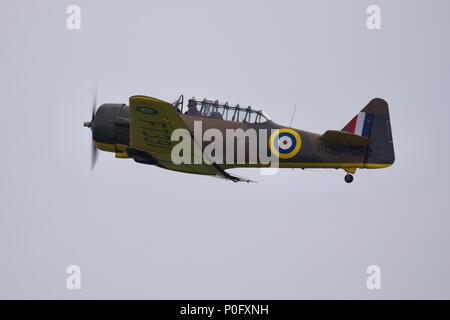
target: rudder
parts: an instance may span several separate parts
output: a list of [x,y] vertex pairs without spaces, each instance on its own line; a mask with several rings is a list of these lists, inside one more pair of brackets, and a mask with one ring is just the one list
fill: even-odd
[[375,98],[368,103],[342,130],[343,131],[369,138],[370,142],[369,146],[367,147],[364,165],[365,168],[380,168],[387,167],[393,164],[395,159],[392,134],[390,121],[389,108],[387,102],[380,98]]

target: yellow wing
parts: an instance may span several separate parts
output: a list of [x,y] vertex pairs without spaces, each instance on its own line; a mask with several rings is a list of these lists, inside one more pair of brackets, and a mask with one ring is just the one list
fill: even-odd
[[177,129],[184,129],[189,130],[176,108],[172,104],[155,98],[142,96],[134,96],[130,98],[130,147],[138,150],[147,154],[156,161],[159,166],[172,170],[190,173],[219,176],[225,177],[226,173],[215,165],[201,164],[187,164],[175,165],[171,159],[171,155],[172,147],[179,142],[172,142],[171,139],[172,132]]
[[186,125],[177,112],[173,105],[164,101],[155,98],[140,96],[130,97],[130,147],[149,153],[153,157],[159,162],[165,162],[170,161],[170,155],[174,142],[171,141],[171,135],[174,130],[178,128],[186,128]]

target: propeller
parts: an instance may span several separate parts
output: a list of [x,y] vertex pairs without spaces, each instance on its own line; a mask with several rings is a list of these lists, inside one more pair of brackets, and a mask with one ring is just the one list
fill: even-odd
[[[84,126],[90,128],[92,132],[95,122],[95,117],[97,101],[97,92],[96,92],[93,100],[91,120],[87,122],[84,122]],[[94,169],[98,158],[98,151],[96,147],[93,139],[91,139],[91,171]]]

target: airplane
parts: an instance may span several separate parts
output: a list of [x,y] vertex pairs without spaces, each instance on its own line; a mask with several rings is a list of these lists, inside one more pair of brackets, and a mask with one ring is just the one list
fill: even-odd
[[[196,123],[201,123],[202,133],[212,128],[226,136],[228,130],[253,129],[259,132],[267,132],[267,136],[261,135],[257,137],[259,149],[267,141],[269,155],[278,162],[277,168],[306,168],[343,169],[346,173],[344,181],[350,184],[357,169],[377,169],[391,166],[395,159],[388,104],[384,99],[374,98],[340,130],[328,130],[321,134],[301,130],[277,124],[263,111],[252,107],[243,107],[206,99],[198,100],[193,97],[185,106],[183,94],[173,103],[147,96],[136,95],[129,98],[129,105],[108,103],[100,106],[97,111],[94,101],[91,120],[83,124],[92,130],[91,170],[95,166],[98,150],[115,153],[116,158],[125,159],[131,158],[138,163],[156,166],[165,169],[194,174],[214,176],[237,182],[253,182],[252,180],[234,175],[225,170],[238,167],[253,168],[269,167],[271,165],[258,160],[250,163],[248,154],[251,143],[244,140],[245,152],[244,161],[228,162],[218,162],[211,158],[209,162],[196,163],[174,163],[171,152],[178,142],[172,140],[172,134],[178,129],[183,129],[190,133],[196,147],[203,152],[210,142],[196,139]],[[232,158],[236,160],[236,146]],[[233,137],[233,142],[240,138]]]

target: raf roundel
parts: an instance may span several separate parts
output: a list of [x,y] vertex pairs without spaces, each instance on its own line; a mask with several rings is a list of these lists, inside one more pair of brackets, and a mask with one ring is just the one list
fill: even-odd
[[158,114],[158,112],[155,108],[151,107],[143,106],[138,106],[137,105],[136,110],[142,113],[150,115],[154,115]]
[[301,147],[302,141],[299,133],[292,129],[284,128],[276,130],[272,133],[269,140],[271,152],[279,158],[284,159],[288,159],[294,157],[299,151]]

